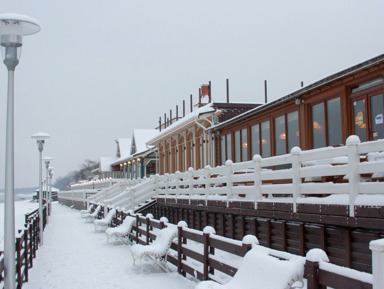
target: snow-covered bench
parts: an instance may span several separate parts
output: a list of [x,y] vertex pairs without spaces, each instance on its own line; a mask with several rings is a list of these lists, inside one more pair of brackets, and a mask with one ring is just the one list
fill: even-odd
[[136,244],[131,247],[131,251],[133,259],[134,266],[137,259],[140,259],[141,271],[143,268],[142,259],[147,258],[151,259],[154,263],[155,266],[158,266],[168,272],[167,259],[168,253],[172,243],[173,239],[177,237],[178,233],[177,227],[173,225],[168,225],[168,227],[160,230],[155,240],[152,244],[148,245],[144,245]]
[[303,288],[304,285],[302,281],[304,270],[305,258],[298,256],[293,257],[288,260],[282,260],[270,255],[270,249],[256,245],[245,256],[238,270],[235,275],[227,284],[223,285],[217,283],[213,281],[204,281],[199,283],[194,289],[266,289],[264,288],[273,289]]
[[85,218],[86,215],[91,213],[94,207],[94,204],[90,205],[92,206],[89,206],[87,210],[81,210],[80,213],[81,217],[84,218]]
[[97,217],[99,213],[101,210],[101,205],[98,205],[93,213],[91,213],[85,214],[85,218],[87,222],[90,221],[88,222],[94,221]]
[[103,219],[98,219],[94,221],[95,230],[98,231],[105,231],[112,222],[113,219],[116,215],[116,209],[112,209],[108,212],[107,216]]
[[124,243],[128,243],[126,241],[126,237],[128,236],[131,231],[133,226],[136,222],[136,218],[129,216],[127,216],[124,220],[120,226],[113,228],[109,228],[106,230],[107,242],[108,244],[111,238],[112,239],[118,239]]

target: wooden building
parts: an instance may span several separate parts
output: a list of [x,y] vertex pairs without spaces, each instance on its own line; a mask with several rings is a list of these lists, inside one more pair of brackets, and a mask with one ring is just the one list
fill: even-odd
[[216,152],[216,165],[223,165],[228,158],[236,162],[249,160],[256,154],[266,157],[288,153],[295,146],[299,146],[302,150],[345,144],[347,137],[354,134],[359,136],[362,142],[380,139],[384,137],[383,104],[384,80],[384,54],[332,75],[288,95],[274,101],[255,108],[219,124],[208,128],[208,134],[215,136]]

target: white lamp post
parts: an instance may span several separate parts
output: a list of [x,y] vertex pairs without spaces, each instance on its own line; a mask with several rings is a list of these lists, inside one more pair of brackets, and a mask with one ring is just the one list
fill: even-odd
[[0,14],[0,39],[1,48],[4,59],[4,64],[6,65],[8,72],[7,116],[6,127],[6,157],[5,180],[5,199],[4,228],[6,233],[4,239],[4,255],[5,277],[4,288],[7,289],[15,288],[15,227],[14,204],[14,71],[19,62],[23,36],[34,34],[40,31],[40,27],[38,23],[35,19],[26,16],[14,14]]
[[43,216],[42,191],[42,153],[44,145],[45,139],[47,139],[51,136],[45,133],[40,132],[31,136],[31,138],[36,139],[38,147],[39,155],[39,228],[40,226],[39,235],[39,244],[43,246]]
[[53,170],[54,168],[53,167],[49,167],[49,190],[48,207],[48,212],[49,216],[51,213],[51,209],[52,195],[52,184]]
[[47,156],[43,158],[44,163],[45,161],[46,173],[46,186],[45,190],[46,194],[45,196],[47,208],[47,224],[49,220],[49,212],[48,214],[49,208],[49,173],[49,168],[50,162],[54,159],[52,158]]

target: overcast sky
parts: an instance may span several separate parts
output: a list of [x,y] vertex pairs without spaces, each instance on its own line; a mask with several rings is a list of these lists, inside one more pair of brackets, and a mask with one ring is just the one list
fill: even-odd
[[[218,102],[226,100],[225,79],[230,78],[230,102],[264,102],[264,79],[268,80],[269,100],[273,100],[299,89],[301,80],[306,85],[384,52],[384,0],[325,0],[319,1],[297,0],[266,1],[248,0],[114,0],[110,1],[88,0],[53,1],[49,0],[2,0],[0,13],[11,12],[27,15],[39,20],[42,30],[38,34],[25,37],[21,59],[15,74],[15,187],[38,186],[38,153],[36,144],[29,136],[40,131],[51,134],[43,153],[54,158],[55,177],[62,176],[75,169],[86,159],[98,160],[100,156],[114,156],[116,149],[114,139],[121,137],[130,137],[133,128],[155,128],[158,124],[158,119],[178,104],[180,109],[184,98],[189,105],[189,95],[193,94],[196,102],[199,85],[212,81],[212,98]],[[0,64],[0,187],[4,186],[7,72],[5,66]]]

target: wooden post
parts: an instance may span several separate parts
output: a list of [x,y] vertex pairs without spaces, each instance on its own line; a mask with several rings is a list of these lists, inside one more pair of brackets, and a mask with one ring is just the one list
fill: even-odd
[[16,238],[16,269],[17,277],[16,281],[17,285],[17,289],[21,289],[22,287],[22,276],[21,269],[22,265],[21,252],[21,238]]
[[138,245],[139,241],[139,215],[136,215],[136,242]]
[[183,230],[182,226],[178,226],[178,259],[177,263],[178,271],[179,274],[182,274],[182,236]]
[[207,280],[210,278],[208,277],[209,271],[209,233],[203,233],[203,243],[204,247],[203,252],[203,280]]
[[150,221],[149,217],[146,217],[146,243],[148,246],[149,242],[149,233],[150,225]]
[[320,289],[323,287],[319,285],[318,281],[318,277],[319,263],[317,262],[312,262],[307,260],[305,264],[305,269],[304,276],[307,280],[307,289]]
[[190,96],[190,112],[194,111],[193,110],[193,106],[192,93]]
[[293,147],[291,151],[292,161],[292,169],[293,175],[292,179],[293,193],[293,205],[292,203],[293,209],[293,213],[297,213],[297,205],[296,207],[297,198],[301,197],[301,183],[300,172],[301,166],[300,157],[301,149],[297,147]]
[[24,234],[23,232],[24,238],[24,275],[24,282],[28,282],[28,270],[29,252],[28,241],[29,237],[28,233],[28,229],[24,229]]

